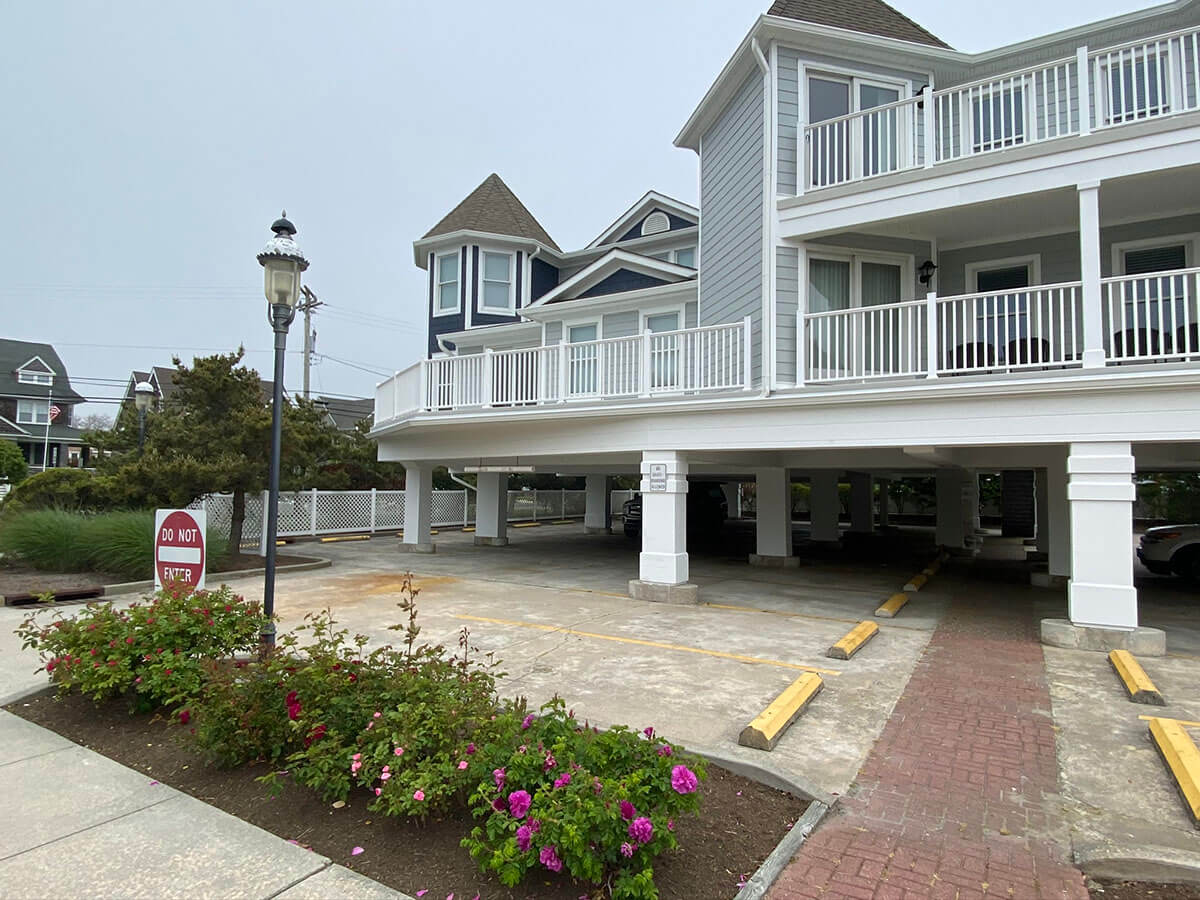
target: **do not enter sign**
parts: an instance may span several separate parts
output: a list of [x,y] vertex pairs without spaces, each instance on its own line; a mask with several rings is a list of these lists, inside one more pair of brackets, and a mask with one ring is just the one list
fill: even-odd
[[159,589],[171,583],[186,584],[197,590],[205,586],[205,572],[206,550],[205,546],[206,512],[202,510],[161,510],[156,510],[156,522],[154,548],[155,588]]

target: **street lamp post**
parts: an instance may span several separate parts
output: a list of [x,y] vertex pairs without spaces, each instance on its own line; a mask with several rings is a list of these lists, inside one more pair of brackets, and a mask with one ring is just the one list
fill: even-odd
[[273,622],[280,463],[284,365],[287,331],[294,318],[301,287],[301,273],[308,268],[308,262],[294,239],[296,228],[284,214],[270,226],[274,236],[256,257],[264,269],[265,295],[269,305],[268,317],[274,332],[274,370],[272,416],[272,434],[268,493],[265,574],[263,609],[265,621],[260,638],[261,652],[270,652],[275,643],[275,626]]
[[155,394],[154,388],[148,381],[141,381],[134,386],[134,397],[139,419],[139,437],[138,446],[139,456],[144,452],[146,416]]

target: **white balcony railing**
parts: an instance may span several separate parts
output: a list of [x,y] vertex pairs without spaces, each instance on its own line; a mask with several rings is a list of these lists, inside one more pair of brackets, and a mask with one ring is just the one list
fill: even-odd
[[927,370],[926,341],[927,304],[924,300],[910,302],[823,312],[806,315],[804,324],[806,369],[808,381],[835,381],[922,374]]
[[576,343],[570,343],[424,360],[378,385],[376,393],[376,424],[425,411],[510,407],[745,390],[750,388],[750,317],[736,323]]
[[817,190],[919,167],[931,167],[952,161],[1200,109],[1200,29],[1192,28],[1098,50],[1080,47],[1074,56],[931,92],[927,87],[919,96],[803,126],[802,145],[798,148],[801,191]]
[[1180,359],[1200,355],[1200,309],[1198,303],[1200,267],[1169,272],[1107,278],[1101,280],[1101,293],[1106,357],[1118,361],[1131,361]]

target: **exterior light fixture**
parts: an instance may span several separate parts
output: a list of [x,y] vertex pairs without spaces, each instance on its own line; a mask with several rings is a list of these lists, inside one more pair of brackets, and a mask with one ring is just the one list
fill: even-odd
[[922,263],[918,270],[920,284],[928,286],[932,279],[935,271],[938,267],[933,261],[928,259]]
[[144,449],[146,415],[155,397],[155,388],[147,381],[141,381],[134,386],[134,400],[139,419],[139,437],[138,446],[140,456]]

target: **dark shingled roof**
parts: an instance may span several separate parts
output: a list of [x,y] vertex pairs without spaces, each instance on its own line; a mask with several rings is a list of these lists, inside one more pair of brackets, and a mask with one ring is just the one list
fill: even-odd
[[457,206],[424,235],[424,239],[461,230],[469,230],[536,240],[560,252],[558,246],[534,217],[496,173],[489,176]]
[[[0,396],[10,397],[46,399],[49,390],[56,402],[77,403],[85,402],[85,398],[72,389],[63,363],[51,344],[36,342],[29,342],[10,339],[0,339]],[[18,382],[17,369],[30,361],[36,356],[55,372],[52,387]],[[45,371],[45,367],[34,364],[31,369],[35,371]]]
[[947,44],[897,10],[880,0],[775,0],[768,11],[768,15],[788,18],[911,42],[919,43],[950,49]]

